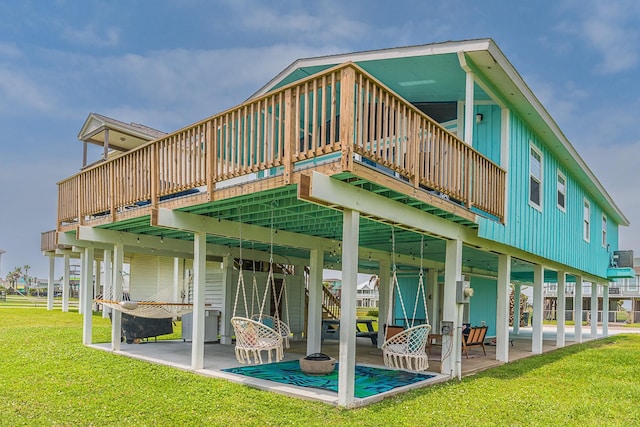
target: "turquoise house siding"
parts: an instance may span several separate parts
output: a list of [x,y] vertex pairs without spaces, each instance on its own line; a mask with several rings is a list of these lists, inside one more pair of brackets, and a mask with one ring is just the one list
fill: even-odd
[[483,321],[488,325],[487,336],[496,336],[496,330],[497,291],[497,281],[491,279],[476,277],[471,277],[470,283],[474,291],[474,296],[470,298],[469,309],[469,321],[472,326],[480,326]]
[[[519,117],[512,115],[510,126],[510,140],[508,174],[508,200],[506,225],[486,218],[481,218],[479,224],[479,236],[491,240],[510,245],[534,254],[559,262],[600,277],[605,277],[609,259],[607,248],[603,247],[601,238],[602,210],[556,158],[538,137]],[[534,146],[542,155],[542,207],[538,209],[529,203],[529,159],[530,145]],[[557,207],[557,171],[565,175],[566,181],[566,213]],[[583,240],[583,202],[585,198],[591,203],[591,222],[590,243]],[[617,250],[618,238],[617,225],[608,217],[607,226],[607,235],[611,251]]]
[[495,105],[484,105],[480,104],[475,106],[475,114],[483,114],[483,119],[481,123],[474,122],[474,128],[473,147],[496,164],[500,165],[501,159],[501,142],[500,138],[501,110],[499,106]]
[[[421,293],[419,297],[416,309],[415,317],[413,316],[419,282],[419,278],[418,275],[404,276],[398,278],[398,286],[400,287],[407,317],[411,323],[412,319],[415,319],[415,325],[425,323],[425,316],[424,303]],[[403,312],[400,297],[396,291],[394,297],[393,323],[397,325],[401,325],[405,326],[405,315]]]

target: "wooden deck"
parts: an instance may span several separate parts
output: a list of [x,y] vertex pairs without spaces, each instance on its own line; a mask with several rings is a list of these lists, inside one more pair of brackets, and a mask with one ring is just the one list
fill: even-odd
[[94,166],[59,182],[57,231],[69,231],[80,225],[101,225],[146,216],[156,207],[178,208],[197,205],[300,183],[302,176],[311,169],[328,175],[351,174],[417,198],[458,215],[472,216],[471,207],[501,221],[504,216],[505,172],[356,65],[346,63],[281,88]]

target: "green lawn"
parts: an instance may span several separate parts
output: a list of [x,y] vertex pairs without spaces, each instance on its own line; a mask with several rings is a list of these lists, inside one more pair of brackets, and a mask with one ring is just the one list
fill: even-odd
[[[623,335],[570,347],[489,370],[465,379],[410,392],[361,409],[347,410],[287,397],[136,360],[85,347],[81,343],[81,316],[76,313],[49,312],[42,309],[0,309],[0,426],[30,425],[128,425],[173,426],[200,425],[241,426],[298,425],[311,426],[354,425],[371,426],[536,425],[627,426],[640,424],[640,335]],[[94,341],[108,341],[110,332],[108,320],[94,316]]]

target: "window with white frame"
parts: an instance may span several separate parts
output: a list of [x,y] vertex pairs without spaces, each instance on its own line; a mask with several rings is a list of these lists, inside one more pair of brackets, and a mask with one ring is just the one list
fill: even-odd
[[584,199],[583,207],[584,205],[583,214],[583,237],[585,241],[590,242],[590,202],[586,199]]
[[566,178],[559,170],[557,173],[557,207],[564,212],[566,212]]
[[607,246],[607,218],[605,214],[603,214],[602,217],[602,246],[605,247]]
[[542,155],[540,151],[532,145],[530,147],[530,170],[529,168],[530,178],[529,201],[536,208],[540,209],[542,205],[542,178],[543,174],[542,165]]
[[637,291],[638,285],[640,282],[640,275],[636,275],[635,277],[635,281],[629,280],[627,287],[627,290],[630,291]]

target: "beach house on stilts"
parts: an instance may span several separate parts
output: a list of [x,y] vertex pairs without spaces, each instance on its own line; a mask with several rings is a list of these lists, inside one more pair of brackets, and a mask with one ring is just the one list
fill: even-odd
[[[419,349],[407,350],[399,340],[386,345],[385,325],[395,325],[424,350],[427,335],[440,339],[443,350],[439,371],[450,378],[459,377],[463,363],[463,324],[487,325],[483,335],[496,340],[495,356],[498,361],[509,361],[511,319],[520,319],[519,288],[523,283],[533,287],[532,354],[543,352],[543,283],[557,283],[558,295],[570,283],[606,289],[613,278],[634,276],[632,269],[616,267],[611,261],[618,248],[618,229],[629,221],[534,94],[492,39],[476,39],[333,55],[294,61],[243,103],[167,134],[90,114],[79,139],[104,146],[103,158],[59,182],[56,230],[43,234],[42,250],[49,256],[81,257],[81,308],[84,318],[84,342],[90,345],[94,298],[112,309],[112,350],[121,351],[121,316],[145,309],[149,317],[190,312],[190,368],[197,371],[205,366],[205,341],[210,311],[216,310],[216,341],[236,348],[236,356],[253,360],[259,342],[275,361],[287,354],[286,341],[305,341],[307,354],[322,352],[323,300],[322,270],[328,268],[342,271],[338,316],[340,329],[337,405],[353,407],[356,348],[356,296],[359,272],[378,276],[380,307],[376,339],[389,368],[411,362],[411,369],[423,369],[427,361]],[[566,328],[562,316],[557,323],[557,347],[565,345]],[[590,336],[608,335],[606,316],[600,327],[592,321]],[[578,342],[584,337],[580,321],[572,332]],[[565,311],[564,298],[558,299],[559,312]],[[517,303],[509,304],[513,284]]]

